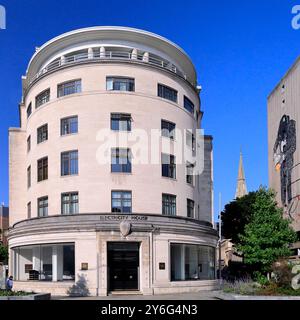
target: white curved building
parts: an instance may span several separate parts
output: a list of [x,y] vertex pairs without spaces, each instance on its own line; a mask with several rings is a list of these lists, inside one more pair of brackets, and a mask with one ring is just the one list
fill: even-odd
[[[95,27],[69,32],[51,40],[36,50],[22,79],[23,96],[20,106],[20,128],[11,128],[9,132],[10,146],[10,209],[11,213],[9,238],[10,258],[10,271],[15,279],[15,288],[60,294],[72,293],[106,295],[110,292],[131,290],[146,294],[195,291],[212,288],[215,284],[215,250],[217,237],[212,218],[212,138],[206,135],[201,149],[197,129],[201,128],[202,115],[195,68],[186,53],[175,44],[157,35],[144,31],[121,27]],[[177,150],[184,140],[191,153],[200,148],[203,168],[198,175],[193,173],[194,164],[181,160]]]

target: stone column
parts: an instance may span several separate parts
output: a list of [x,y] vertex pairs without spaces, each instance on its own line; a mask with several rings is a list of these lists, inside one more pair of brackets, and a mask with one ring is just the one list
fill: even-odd
[[137,49],[133,49],[132,51],[131,58],[133,60],[137,60],[138,56],[138,54]]
[[143,61],[145,62],[149,62],[149,53],[147,52],[145,52],[143,56]]
[[88,48],[88,59],[93,59],[94,55],[93,48]]
[[180,247],[181,251],[181,256],[180,254],[181,260],[181,270],[180,268],[181,272],[181,280],[185,280],[185,245],[183,245]]
[[106,56],[106,51],[105,47],[100,47],[100,58],[105,58]]
[[53,282],[62,281],[63,279],[63,247],[59,245],[55,245],[52,249],[52,280]]

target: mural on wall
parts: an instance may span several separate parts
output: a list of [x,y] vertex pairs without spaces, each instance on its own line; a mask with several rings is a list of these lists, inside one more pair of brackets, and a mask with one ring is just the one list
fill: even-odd
[[282,205],[286,207],[291,204],[292,200],[292,172],[294,164],[294,154],[296,150],[296,121],[291,119],[288,115],[284,115],[281,120],[279,126],[277,137],[274,147],[273,151],[274,155],[274,162],[276,170],[280,171],[281,185],[281,199]]

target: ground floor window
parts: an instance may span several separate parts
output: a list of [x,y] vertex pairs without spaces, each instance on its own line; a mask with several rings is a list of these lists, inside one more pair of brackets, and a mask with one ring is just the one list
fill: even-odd
[[171,281],[182,281],[205,280],[211,280],[215,279],[215,248],[206,246],[183,244],[171,244]]
[[13,256],[14,278],[18,281],[68,281],[75,279],[75,248],[74,244],[49,244],[45,245],[36,245],[13,248]]

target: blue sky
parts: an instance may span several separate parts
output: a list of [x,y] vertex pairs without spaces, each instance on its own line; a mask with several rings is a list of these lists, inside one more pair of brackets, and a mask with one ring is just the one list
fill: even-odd
[[291,26],[292,15],[290,9],[300,1],[278,0],[224,0],[206,1],[202,0],[168,1],[126,1],[122,0],[106,1],[99,0],[69,1],[53,0],[49,1],[25,0],[0,0],[0,4],[5,6],[7,11],[7,30],[0,30],[0,101],[1,113],[0,136],[0,201],[8,202],[8,127],[18,126],[18,105],[21,95],[21,77],[25,72],[29,60],[34,52],[35,47],[60,34],[78,28],[99,25],[120,25],[144,29],[164,36],[180,45],[191,57],[198,71],[198,79],[203,88],[202,101],[205,114],[203,123],[206,133],[214,136],[214,170],[215,212],[218,208],[218,193],[222,193],[223,203],[230,201],[234,196],[236,184],[240,148],[243,148],[246,177],[249,190],[255,190],[261,185],[268,185],[267,156],[267,123],[266,104],[268,95],[300,53],[300,30],[296,31]]

